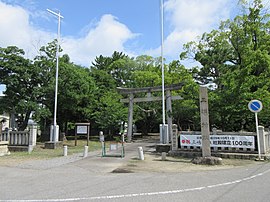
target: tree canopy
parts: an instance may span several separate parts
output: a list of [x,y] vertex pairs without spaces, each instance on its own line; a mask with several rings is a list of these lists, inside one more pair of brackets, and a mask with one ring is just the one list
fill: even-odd
[[[251,5],[247,8],[241,16],[237,16],[232,20],[228,20],[221,23],[219,29],[203,34],[199,42],[191,42],[185,45],[186,51],[180,55],[182,59],[190,56],[201,64],[201,68],[193,68],[194,78],[202,85],[212,85],[211,92],[211,122],[223,130],[229,130],[252,129],[251,123],[253,122],[252,114],[248,111],[247,104],[251,99],[260,99],[264,104],[264,110],[260,114],[263,124],[268,125],[269,115],[269,78],[270,74],[269,29],[269,15],[265,11],[261,0],[254,0]],[[242,2],[243,8],[245,8],[246,3]]]

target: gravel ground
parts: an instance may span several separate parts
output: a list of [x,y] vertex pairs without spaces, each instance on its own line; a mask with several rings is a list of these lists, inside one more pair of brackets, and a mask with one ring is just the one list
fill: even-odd
[[250,160],[228,159],[222,159],[222,165],[199,165],[191,163],[191,159],[184,158],[166,157],[166,160],[162,160],[160,155],[149,154],[145,154],[145,159],[144,161],[140,161],[136,158],[129,160],[126,164],[121,167],[116,169],[115,172],[121,172],[121,170],[124,172],[163,172],[184,172],[203,171],[212,170],[229,169],[237,167],[249,166],[251,165],[263,163]]

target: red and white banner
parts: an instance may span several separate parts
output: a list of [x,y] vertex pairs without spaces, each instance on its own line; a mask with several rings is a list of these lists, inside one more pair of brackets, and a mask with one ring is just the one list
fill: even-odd
[[[210,141],[211,147],[223,147],[242,148],[246,148],[255,149],[255,143],[254,136],[239,136],[221,135],[210,135]],[[185,135],[181,134],[180,137],[180,145],[183,146],[188,146],[201,147],[202,143],[202,139],[201,135]]]

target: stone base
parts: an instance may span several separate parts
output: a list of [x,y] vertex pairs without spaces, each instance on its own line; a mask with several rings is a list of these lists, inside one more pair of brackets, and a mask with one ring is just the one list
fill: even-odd
[[63,146],[63,143],[59,141],[60,142],[45,142],[45,146],[44,144],[45,149],[55,149]]
[[14,152],[24,152],[28,151],[28,146],[8,146],[9,150],[9,151]]
[[[212,151],[210,156],[219,157],[223,159],[240,159],[251,160],[255,160],[258,156],[258,154],[253,152],[253,153],[248,152],[246,153],[239,153],[234,152],[232,153],[221,151],[223,152],[215,151],[217,152]],[[176,157],[192,158],[192,159],[196,157],[202,157],[202,152],[198,150],[197,151],[191,150],[187,150],[177,149],[179,150],[169,152],[169,156]],[[262,158],[263,158],[266,160],[270,160],[270,153],[266,153],[268,154],[262,154]]]
[[8,149],[8,141],[0,141],[0,156],[10,155],[10,153]]
[[163,153],[161,152],[165,152],[168,153],[171,149],[171,145],[169,144],[157,144],[156,147],[156,152]]
[[222,159],[218,157],[197,157],[193,159],[192,162],[192,163],[196,164],[211,165],[221,165],[222,163]]

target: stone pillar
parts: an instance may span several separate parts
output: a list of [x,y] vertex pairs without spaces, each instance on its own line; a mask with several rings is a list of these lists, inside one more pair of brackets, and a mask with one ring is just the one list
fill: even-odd
[[266,141],[264,127],[262,126],[258,126],[259,135],[260,145],[259,143],[260,147],[260,150],[261,154],[266,154],[267,150],[266,149]]
[[172,141],[171,139],[172,147],[172,151],[174,151],[178,150],[178,129],[176,124],[173,124],[172,127]]
[[37,135],[37,125],[29,125],[29,145],[34,146],[36,145]]
[[128,117],[128,124],[127,137],[127,141],[130,142],[131,142],[132,138],[133,122],[133,103],[134,95],[132,94],[130,94],[129,101]]
[[7,122],[6,121],[6,120],[4,117],[0,122],[0,141],[5,140],[2,133],[3,133],[2,129],[3,127],[3,123]]
[[0,141],[0,156],[9,155],[10,153],[8,149],[8,141]]
[[200,108],[201,124],[202,142],[202,157],[211,157],[210,138],[210,134],[209,119],[208,104],[208,100],[207,87],[200,87]]
[[167,90],[166,93],[166,100],[167,114],[168,130],[169,142],[173,141],[172,140],[172,132],[173,134],[172,129],[173,131],[172,126],[172,104],[171,99],[172,101],[171,94],[170,90]]
[[2,122],[0,120],[0,143],[2,140]]

